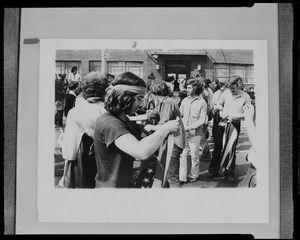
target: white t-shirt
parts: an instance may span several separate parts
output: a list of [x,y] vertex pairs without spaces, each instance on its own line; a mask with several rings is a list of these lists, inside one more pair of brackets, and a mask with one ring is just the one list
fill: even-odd
[[85,100],[81,100],[80,104],[78,104],[69,111],[66,121],[66,125],[64,135],[62,141],[62,148],[63,158],[67,160],[77,160],[78,149],[83,135],[85,133],[93,138],[95,125],[96,121],[98,117],[106,112],[104,107],[104,103],[100,101],[95,103],[89,103]]
[[74,75],[71,71],[68,76],[68,81],[71,82],[69,81],[74,81],[78,82],[81,81],[81,75],[78,73],[77,73]]

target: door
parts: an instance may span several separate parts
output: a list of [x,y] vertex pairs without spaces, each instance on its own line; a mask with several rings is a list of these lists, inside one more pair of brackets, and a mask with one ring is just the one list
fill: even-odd
[[184,60],[166,60],[165,75],[165,79],[171,78],[173,77],[175,81],[174,84],[174,91],[179,91],[179,85],[177,81],[177,79],[181,78],[185,78],[186,79],[190,78],[190,65],[191,65],[190,61]]

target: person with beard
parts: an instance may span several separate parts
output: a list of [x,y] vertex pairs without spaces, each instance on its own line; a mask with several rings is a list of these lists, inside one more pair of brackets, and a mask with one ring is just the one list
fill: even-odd
[[[214,150],[212,155],[212,159],[209,166],[209,171],[207,177],[208,179],[212,179],[220,176],[219,172],[222,165],[222,173],[226,179],[230,182],[234,182],[234,175],[236,156],[236,146],[237,144],[241,126],[241,121],[244,117],[243,112],[243,106],[251,103],[251,99],[249,95],[242,90],[243,82],[241,77],[237,76],[232,76],[227,82],[227,88],[222,95],[219,100],[215,108],[220,110],[221,121],[219,122],[216,134],[215,141]],[[226,140],[223,143],[223,137]]]

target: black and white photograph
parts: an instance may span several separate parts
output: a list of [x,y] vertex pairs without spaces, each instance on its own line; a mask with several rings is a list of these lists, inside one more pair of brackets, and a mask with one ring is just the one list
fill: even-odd
[[49,8],[32,8],[6,9],[5,28],[5,80],[8,84],[4,92],[9,104],[5,113],[5,126],[15,125],[15,130],[7,130],[5,137],[5,193],[6,231],[18,234],[193,234],[249,234],[257,238],[277,238],[291,233],[291,181],[292,175],[290,143],[291,77],[291,28],[287,27],[291,17],[291,6],[286,4],[255,4],[251,6],[227,7],[163,7],[145,8],[141,7]]
[[[45,146],[41,140],[40,160],[55,156],[52,161],[39,161],[38,190],[41,207],[49,200],[43,199],[49,195],[49,189],[65,199],[78,194],[76,201],[90,201],[87,196],[97,194],[104,195],[110,203],[106,209],[109,213],[100,216],[102,222],[106,216],[113,222],[121,219],[145,221],[178,221],[171,215],[162,217],[138,215],[117,217],[124,210],[113,207],[111,196],[123,196],[124,191],[129,191],[125,198],[129,201],[137,195],[151,201],[155,196],[162,195],[161,207],[167,204],[167,208],[175,207],[168,201],[178,195],[201,195],[202,201],[212,201],[210,195],[221,195],[225,202],[236,196],[250,201],[257,194],[261,194],[260,210],[267,203],[268,175],[268,150],[267,129],[263,127],[267,118],[265,107],[266,101],[261,101],[263,94],[267,94],[266,51],[266,41],[194,40],[108,39],[96,39],[50,40],[41,40],[40,67],[46,71],[40,71],[40,128],[39,137],[43,139],[43,133],[53,137],[54,142],[51,155],[46,155],[45,148],[50,149],[50,145]],[[252,212],[245,222],[257,219],[264,222],[268,217],[267,208],[256,215]],[[232,213],[232,217],[220,217],[220,221],[230,222],[241,217]],[[195,212],[190,214],[188,221],[200,221]],[[215,221],[213,214],[209,214],[204,221]],[[40,209],[39,217],[47,219],[47,215]],[[45,114],[42,109],[50,103],[48,110]],[[93,221],[99,216],[86,216]],[[48,169],[54,169],[52,173]],[[85,194],[82,198],[82,190]]]
[[[130,188],[175,188],[194,187],[198,188],[217,187],[256,187],[255,146],[255,87],[253,49],[137,49],[139,41],[132,41],[132,49],[127,49],[57,50],[55,64],[55,186],[67,188],[93,188],[97,187]],[[125,110],[126,119],[106,108],[110,87],[123,83],[127,79],[131,81],[135,79],[143,80],[140,94],[132,90],[139,98],[138,108]],[[99,117],[108,111],[110,115],[108,122],[113,115],[116,119],[128,120],[131,124],[122,127],[135,130],[112,136],[103,136],[103,131],[109,131],[96,124]],[[163,124],[179,117],[182,129],[154,139],[149,142],[145,139],[159,128],[168,128]],[[124,134],[133,134],[135,141],[124,139],[125,148],[114,142]],[[115,107],[119,107],[127,104],[123,98]],[[95,139],[106,145],[105,149],[98,143],[94,143]],[[116,159],[121,154],[120,164],[116,164]],[[83,101],[91,104],[86,105],[77,104]],[[131,90],[125,88],[120,93]],[[111,137],[113,142],[107,143]],[[104,151],[108,152],[104,155],[100,154]],[[67,115],[72,108],[71,115]],[[116,127],[117,132],[122,131]],[[116,175],[112,180],[114,171]],[[154,141],[154,146],[149,145]],[[107,126],[108,129],[115,126]]]

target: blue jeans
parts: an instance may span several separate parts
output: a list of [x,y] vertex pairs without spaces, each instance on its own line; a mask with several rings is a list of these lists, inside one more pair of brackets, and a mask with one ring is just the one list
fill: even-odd
[[180,154],[182,153],[183,149],[174,144],[168,169],[167,175],[167,179],[171,188],[180,188],[181,186],[179,178],[179,170]]
[[[200,146],[201,136],[199,135],[194,135],[196,136],[189,137],[187,138],[188,144],[189,146],[184,149],[181,156],[180,174],[181,174],[182,181],[186,181],[188,179],[184,179],[187,177],[190,178],[194,180],[199,177],[200,170],[199,166],[200,164],[200,160],[201,156],[199,156],[200,152]],[[190,149],[191,161],[191,168],[190,173],[186,176],[188,172],[188,167],[187,163],[188,157],[188,148]]]

